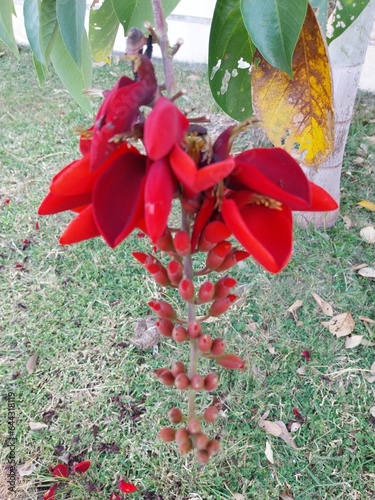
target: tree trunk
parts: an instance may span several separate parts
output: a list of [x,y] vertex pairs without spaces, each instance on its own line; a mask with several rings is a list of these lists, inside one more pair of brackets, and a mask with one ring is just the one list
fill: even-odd
[[[340,181],[343,158],[350,125],[361,72],[375,16],[375,0],[371,0],[361,14],[345,32],[330,44],[329,49],[333,81],[335,116],[335,147],[334,151],[327,161],[319,165],[318,169],[303,168],[309,179],[327,190],[339,204],[340,198]],[[336,221],[339,215],[339,210],[325,214],[321,212],[305,212],[296,214],[296,221],[299,226],[306,227],[311,223],[316,227],[331,227]]]

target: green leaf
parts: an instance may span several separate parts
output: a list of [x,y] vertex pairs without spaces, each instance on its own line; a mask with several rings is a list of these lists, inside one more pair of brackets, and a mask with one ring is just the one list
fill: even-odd
[[[112,0],[104,0],[104,2],[100,8],[101,9],[90,9],[89,26],[89,39],[94,60],[109,63],[109,56],[111,55],[119,27],[119,21],[116,15],[113,7]],[[124,53],[125,51],[125,40],[124,42]]]
[[239,0],[217,0],[212,22],[209,44],[209,59],[208,63],[209,81],[212,94],[216,102],[228,115],[237,120],[241,121],[252,115],[252,108],[250,67],[255,50],[254,46],[243,23],[240,8]]
[[0,15],[0,38],[16,56],[19,59],[19,53],[17,44],[15,39],[13,30],[12,17],[14,10],[13,0],[1,0]]
[[43,54],[48,63],[53,41],[53,34],[57,25],[56,2],[55,0],[43,0],[41,5],[40,20],[40,42]]
[[322,30],[323,35],[325,36],[326,34],[327,22],[328,6],[329,0],[310,0],[310,3],[314,10],[315,15]]
[[48,70],[47,66],[40,62],[38,58],[33,53],[33,60],[34,66],[38,79],[40,86],[44,84]]
[[328,43],[330,43],[335,39],[341,35],[357,18],[362,12],[364,8],[369,4],[369,0],[340,0],[340,2],[337,2],[335,9],[333,13],[333,20],[331,30],[328,31],[327,36]]
[[56,8],[57,18],[61,34],[68,52],[79,67],[81,66],[82,48],[83,39],[84,25],[86,9],[86,0],[56,0]]
[[23,9],[25,29],[31,49],[35,56],[43,64],[45,64],[45,61],[42,48],[40,42],[40,22],[41,0],[24,0],[24,5]]
[[[135,27],[143,30],[145,21],[148,21],[152,24],[154,24],[154,20],[152,8],[152,2],[149,0],[130,0],[126,1],[122,0],[112,0],[114,10],[120,23],[121,23],[124,29],[125,35],[130,28]],[[165,0],[162,2],[164,15],[167,16],[171,13],[181,0]]]
[[301,30],[306,14],[308,0],[240,0],[242,16],[246,27],[252,40],[265,59],[273,66],[287,73],[292,77],[292,58]]
[[92,67],[91,50],[85,30],[83,35],[82,52],[82,66],[80,70],[77,65],[66,48],[61,33],[57,29],[53,42],[51,53],[51,59],[55,69],[60,79],[68,91],[81,107],[90,112],[92,111],[90,101],[83,94],[83,89],[91,87]]

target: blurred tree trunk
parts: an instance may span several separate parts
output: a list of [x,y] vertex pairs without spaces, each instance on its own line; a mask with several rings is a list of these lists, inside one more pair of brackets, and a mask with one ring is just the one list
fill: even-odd
[[[326,162],[320,164],[317,170],[310,168],[303,168],[309,179],[325,189],[339,202],[340,198],[340,181],[345,147],[347,139],[361,72],[375,18],[375,0],[370,0],[368,5],[350,27],[339,37],[330,44],[329,49],[333,80],[335,116],[335,150]],[[330,227],[335,223],[339,215],[339,210],[325,214],[321,212],[306,212],[296,214],[296,221],[299,226],[306,227],[311,223],[316,227]]]

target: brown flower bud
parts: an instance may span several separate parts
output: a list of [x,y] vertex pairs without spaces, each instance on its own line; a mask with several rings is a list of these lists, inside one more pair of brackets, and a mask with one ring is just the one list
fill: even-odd
[[205,421],[211,423],[216,421],[218,417],[219,412],[218,409],[214,406],[209,406],[204,412],[203,417]]
[[159,331],[163,336],[167,337],[171,337],[173,328],[174,326],[173,322],[167,319],[164,319],[160,318],[156,323],[156,325]]
[[158,436],[159,440],[163,441],[164,442],[171,442],[175,440],[175,436],[176,432],[173,428],[169,427],[165,427],[159,430]]
[[217,338],[213,340],[210,351],[215,356],[217,356],[221,354],[225,351],[225,343],[223,338]]
[[187,431],[191,434],[197,434],[201,432],[201,425],[198,419],[191,419],[187,424]]
[[204,389],[208,391],[210,391],[214,390],[218,386],[219,378],[217,374],[213,372],[212,372],[208,374],[207,374],[204,380]]
[[190,438],[189,440],[180,444],[179,444],[178,448],[181,455],[185,455],[190,452],[192,448],[192,444]]
[[199,433],[194,436],[194,442],[195,446],[198,450],[202,450],[206,449],[207,443],[208,445],[209,440],[207,435],[203,433]]
[[180,428],[176,430],[175,435],[175,441],[179,444],[190,442],[190,437],[188,432],[186,428]]
[[206,450],[198,450],[195,455],[196,461],[202,464],[207,464],[209,460],[210,455],[209,454]]
[[211,336],[207,334],[204,334],[198,337],[197,343],[198,347],[201,352],[206,352],[210,351],[212,344],[212,340]]
[[185,373],[186,369],[185,370],[185,366],[181,361],[177,361],[173,363],[171,369],[172,372],[175,377],[181,373]]
[[175,378],[171,371],[172,370],[165,370],[157,376],[162,384],[168,386],[173,386],[175,383]]
[[194,390],[198,391],[203,389],[204,387],[204,379],[201,375],[197,374],[195,374],[191,377],[190,382],[190,387]]
[[188,389],[190,384],[190,380],[186,373],[181,373],[177,375],[174,381],[174,384],[177,389],[182,390]]
[[171,408],[173,409],[169,410],[168,415],[169,421],[174,424],[177,424],[181,422],[183,417],[182,413],[179,408]]
[[215,455],[220,451],[220,443],[219,441],[214,439],[209,441],[206,449],[210,456]]
[[185,328],[183,326],[179,325],[175,325],[175,326],[172,331],[172,337],[175,341],[179,343],[184,342],[187,338],[187,332]]

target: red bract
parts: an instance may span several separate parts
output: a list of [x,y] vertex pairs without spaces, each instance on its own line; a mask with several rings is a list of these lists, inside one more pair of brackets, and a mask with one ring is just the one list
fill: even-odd
[[89,460],[86,460],[74,465],[73,468],[74,472],[77,473],[83,473],[87,471],[90,468],[91,464]]
[[118,484],[118,486],[119,490],[125,493],[131,493],[137,490],[137,488],[136,486],[121,479]]

